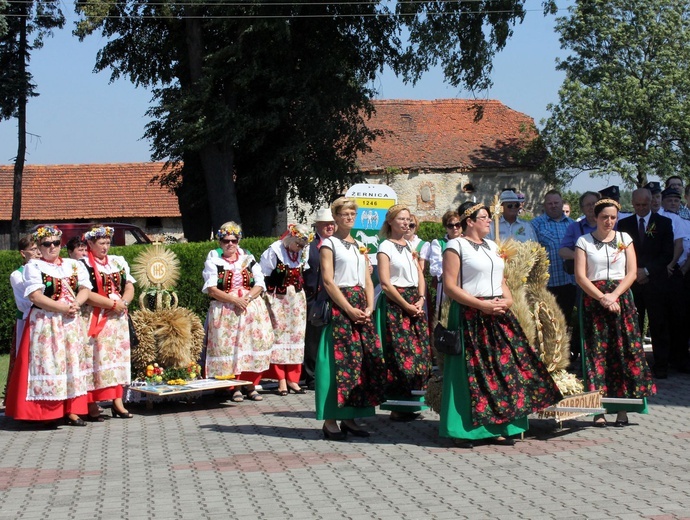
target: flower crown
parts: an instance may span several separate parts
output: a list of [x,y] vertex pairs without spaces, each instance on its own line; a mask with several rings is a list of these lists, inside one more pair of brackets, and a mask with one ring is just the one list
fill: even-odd
[[101,226],[99,227],[95,227],[90,230],[84,234],[84,239],[92,241],[103,238],[112,238],[114,234],[114,228],[107,226]]
[[614,206],[620,211],[621,207],[619,203],[616,201],[612,199],[608,198],[598,200],[595,204],[595,207],[604,204],[610,204]]
[[479,203],[472,206],[466,210],[465,211],[460,217],[460,221],[462,221],[468,218],[475,212],[485,207],[483,203]]
[[314,238],[314,232],[301,233],[297,228],[296,224],[288,224],[288,231],[291,236],[296,238],[296,239],[305,241],[306,243],[310,243]]
[[241,227],[238,225],[233,223],[231,224],[225,225],[217,231],[217,237],[219,240],[228,237],[226,236],[234,235],[238,240],[242,238],[242,234]]
[[52,236],[62,236],[62,232],[57,227],[51,226],[40,226],[32,235],[34,242],[38,242],[44,238]]

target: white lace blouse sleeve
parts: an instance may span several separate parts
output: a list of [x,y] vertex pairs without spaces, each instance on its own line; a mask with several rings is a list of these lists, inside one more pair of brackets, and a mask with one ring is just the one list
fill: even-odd
[[278,259],[277,255],[274,248],[272,243],[262,254],[259,262],[263,275],[267,276],[271,274],[277,265]]
[[30,294],[34,293],[35,291],[39,290],[43,293],[45,290],[45,286],[43,282],[42,274],[36,263],[34,261],[30,261],[24,268],[23,272],[24,288],[24,297],[28,298]]
[[[208,258],[205,262],[204,267],[202,274],[204,284],[202,288],[202,292],[206,294],[208,293],[208,287],[216,287],[218,282],[218,270],[217,265],[213,258]],[[214,258],[217,260],[218,256]]]

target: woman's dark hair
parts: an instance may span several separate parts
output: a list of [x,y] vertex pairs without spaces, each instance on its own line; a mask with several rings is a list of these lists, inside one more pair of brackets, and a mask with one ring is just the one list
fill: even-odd
[[72,252],[77,248],[81,246],[88,246],[87,242],[80,236],[74,236],[67,242],[66,247],[69,252]]
[[18,242],[18,250],[21,251],[29,249],[34,243],[35,245],[35,241],[32,235],[28,234],[20,238]]
[[620,205],[615,201],[611,199],[601,199],[595,204],[594,209],[594,213],[595,217],[598,217],[602,210],[606,208],[612,207],[616,208],[619,213],[620,211]]
[[460,218],[461,228],[464,233],[467,227],[467,220],[469,219],[476,220],[477,215],[479,211],[483,209],[487,211],[489,218],[492,216],[489,207],[482,204],[471,201],[466,201],[458,207],[457,213],[458,213]]

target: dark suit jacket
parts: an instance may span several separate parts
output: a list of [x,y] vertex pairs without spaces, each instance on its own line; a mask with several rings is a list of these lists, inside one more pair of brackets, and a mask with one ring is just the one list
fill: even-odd
[[[637,260],[637,268],[646,268],[649,273],[650,280],[663,281],[668,279],[667,266],[673,258],[674,246],[674,240],[672,222],[669,218],[652,213],[647,227],[647,231],[641,243],[639,235],[639,217],[635,215],[620,220],[617,227],[619,231],[628,233],[632,238]],[[652,225],[654,230],[650,232]]]
[[320,261],[318,245],[321,240],[317,233],[314,239],[310,244],[308,260],[309,268],[303,273],[305,293],[307,299],[307,303],[310,304],[314,300],[320,279]]

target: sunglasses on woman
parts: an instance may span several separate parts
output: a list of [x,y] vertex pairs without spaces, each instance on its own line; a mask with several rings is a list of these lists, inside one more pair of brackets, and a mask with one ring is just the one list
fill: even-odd
[[409,229],[414,229],[416,228],[416,224],[412,223],[411,223],[408,225]]
[[450,229],[452,228],[456,229],[460,229],[462,225],[459,221],[458,223],[450,223],[446,225],[446,228]]
[[220,242],[227,245],[228,244],[236,244],[238,243],[238,239],[221,239]]
[[41,246],[45,248],[48,248],[52,246],[59,247],[61,244],[61,240],[57,240],[53,241],[45,241],[41,243]]
[[504,204],[505,208],[510,209],[515,209],[520,207],[520,204],[518,203],[508,203]]

